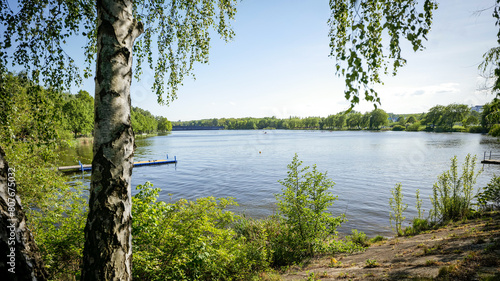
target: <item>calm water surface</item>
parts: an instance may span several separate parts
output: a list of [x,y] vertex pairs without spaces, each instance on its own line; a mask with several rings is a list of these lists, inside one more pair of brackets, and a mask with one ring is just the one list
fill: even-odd
[[[479,163],[485,151],[500,151],[500,144],[496,138],[475,134],[448,133],[343,131],[339,132],[317,131],[199,131],[173,132],[169,135],[136,140],[137,147],[135,161],[158,159],[177,156],[178,164],[141,167],[134,168],[132,179],[133,193],[136,185],[149,181],[161,188],[160,199],[166,201],[180,198],[193,199],[206,196],[225,197],[234,197],[240,206],[236,210],[257,218],[275,213],[275,194],[281,192],[281,186],[277,181],[286,177],[288,165],[296,152],[305,165],[317,164],[318,170],[327,172],[336,184],[331,192],[339,196],[332,209],[335,214],[346,213],[348,220],[340,230],[345,233],[355,228],[370,235],[381,234],[390,236],[389,205],[390,191],[396,183],[402,182],[405,202],[409,205],[406,215],[408,220],[416,215],[415,202],[415,191],[419,188],[426,216],[430,207],[430,196],[433,184],[441,173],[449,168],[451,158],[456,154],[460,164],[468,153],[478,155]],[[81,145],[66,159],[64,164],[73,165],[76,158],[90,164],[91,146]],[[500,175],[500,166],[485,166],[476,186],[484,186],[495,173]],[[90,174],[85,174],[84,181],[88,183]]]

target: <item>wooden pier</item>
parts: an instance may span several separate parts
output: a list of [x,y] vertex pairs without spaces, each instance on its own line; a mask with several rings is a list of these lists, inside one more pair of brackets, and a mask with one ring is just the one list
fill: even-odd
[[500,154],[496,153],[497,154],[492,153],[492,151],[488,152],[484,152],[484,156],[482,161],[480,162],[483,164],[495,164],[500,165]]
[[[140,166],[157,165],[164,164],[176,164],[177,162],[176,157],[175,155],[173,160],[171,159],[169,160],[167,155],[167,160],[154,160],[142,161],[134,162],[133,167]],[[93,168],[91,164],[82,164],[79,160],[79,165],[67,166],[58,167],[59,172],[60,171],[66,172],[83,171],[89,171]]]

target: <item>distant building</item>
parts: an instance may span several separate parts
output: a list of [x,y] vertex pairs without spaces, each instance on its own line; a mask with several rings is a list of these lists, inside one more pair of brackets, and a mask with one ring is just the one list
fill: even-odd
[[475,111],[481,113],[483,110],[483,105],[475,105],[477,106],[473,106],[471,109],[471,111]]

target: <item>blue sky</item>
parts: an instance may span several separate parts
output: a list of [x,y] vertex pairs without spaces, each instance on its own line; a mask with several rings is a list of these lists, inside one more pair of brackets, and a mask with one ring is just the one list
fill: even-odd
[[[328,19],[329,15],[328,1],[278,0],[244,0],[239,4],[236,20],[233,24],[236,35],[234,41],[227,44],[220,40],[215,40],[210,55],[210,64],[195,66],[196,81],[189,78],[180,89],[177,100],[167,107],[157,105],[155,95],[149,92],[149,80],[133,81],[132,94],[132,105],[148,109],[155,115],[163,115],[172,120],[189,120],[207,118],[276,116],[282,118],[290,116],[325,116],[339,112],[349,107],[343,96],[344,81],[335,75],[335,60],[329,57]],[[376,87],[382,99],[381,108],[394,113],[423,113],[436,104],[464,103],[469,105],[484,104],[492,99],[491,95],[478,90],[481,84],[477,67],[482,60],[482,55],[490,48],[496,45],[496,30],[490,9],[478,16],[473,12],[492,6],[495,1],[439,0],[440,7],[436,12],[433,27],[424,51],[415,53],[408,47],[403,55],[409,60],[396,77],[384,77],[385,85]],[[355,109],[362,112],[372,110],[374,105],[362,103]],[[145,76],[153,74],[145,72]]]
[[[229,117],[256,117],[275,116],[281,118],[292,116],[327,116],[347,109],[349,104],[344,97],[344,81],[335,75],[335,59],[330,57],[327,19],[330,13],[327,0],[304,1],[300,0],[244,0],[238,3],[236,20],[232,25],[237,35],[230,44],[213,37],[209,65],[195,65],[196,81],[189,77],[179,89],[178,98],[168,106],[161,106],[156,103],[156,96],[151,90],[154,74],[146,68],[140,81],[134,80],[131,87],[132,104],[151,111],[155,115],[162,115],[173,121]],[[415,53],[407,46],[403,48],[403,55],[407,60],[407,65],[400,69],[396,77],[383,77],[384,85],[376,87],[382,101],[381,109],[395,113],[421,113],[438,104],[463,103],[470,105],[484,104],[494,98],[491,94],[478,90],[482,84],[477,67],[481,63],[483,54],[490,48],[496,45],[497,28],[490,9],[478,15],[473,12],[493,6],[494,0],[438,0],[439,8],[435,13],[435,20],[424,51]],[[373,105],[363,102],[354,109],[362,112],[373,110]],[[93,95],[93,79],[85,81],[82,87]],[[82,40],[75,40],[70,53],[77,54],[84,52],[77,45]]]

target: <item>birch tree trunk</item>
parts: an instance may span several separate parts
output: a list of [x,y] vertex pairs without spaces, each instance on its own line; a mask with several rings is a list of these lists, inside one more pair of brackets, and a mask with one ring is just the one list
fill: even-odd
[[44,267],[42,259],[37,246],[29,230],[26,225],[26,217],[22,208],[18,194],[15,179],[16,177],[15,168],[9,168],[5,158],[5,154],[0,146],[0,254],[0,280],[10,280],[14,281],[29,280],[47,280],[48,274]]
[[132,239],[131,234],[132,219],[131,214],[131,186],[130,182],[133,165],[134,143],[134,136],[131,125],[131,112],[130,88],[132,76],[132,48],[135,40],[143,31],[143,25],[133,18],[132,8],[132,0],[97,0],[98,19],[97,28],[97,65],[95,81],[95,116],[92,170],[89,204],[89,213],[85,231],[85,241],[82,280],[131,280]]

